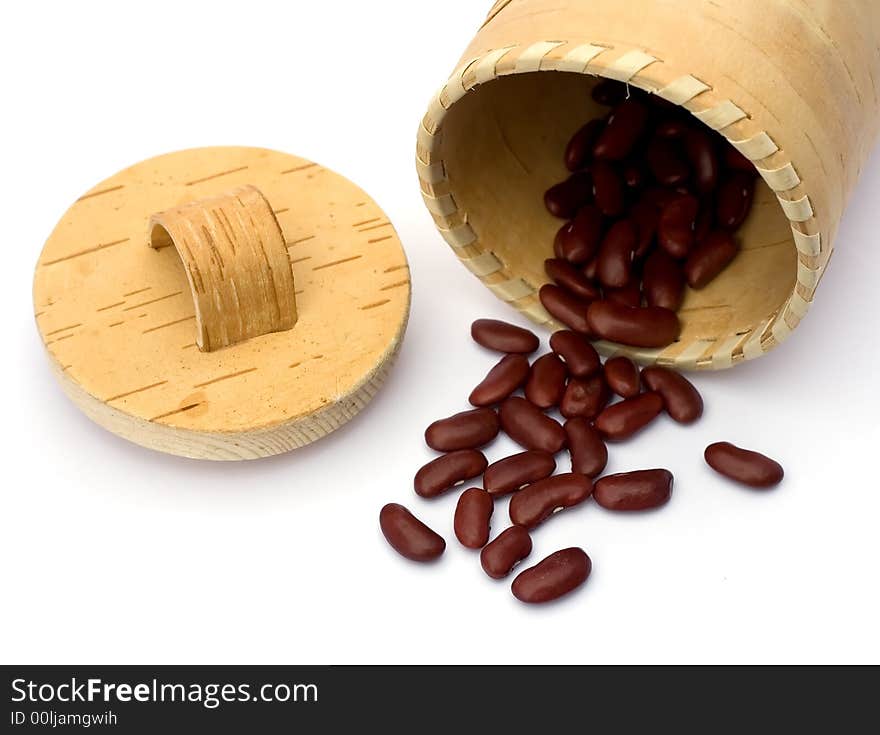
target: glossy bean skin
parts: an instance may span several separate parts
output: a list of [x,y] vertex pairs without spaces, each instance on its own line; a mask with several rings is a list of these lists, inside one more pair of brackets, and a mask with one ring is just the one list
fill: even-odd
[[592,344],[580,334],[571,330],[559,330],[552,335],[549,342],[550,347],[564,362],[569,374],[577,378],[585,378],[596,373],[600,369],[601,365],[599,356]]
[[642,296],[641,289],[641,285],[638,278],[632,278],[626,286],[619,288],[604,288],[605,299],[610,302],[629,308],[637,308],[641,306]]
[[733,173],[719,186],[716,203],[716,214],[718,226],[725,229],[734,230],[740,227],[747,217],[752,205],[755,184],[753,176],[745,172],[738,171]]
[[680,265],[666,253],[658,248],[645,260],[642,276],[642,287],[646,302],[648,306],[661,307],[676,312],[680,307],[684,298],[685,276]]
[[628,472],[605,476],[596,481],[594,488],[594,496],[597,503],[606,509],[620,511],[639,511],[655,508],[667,503],[671,496],[673,484],[673,474],[664,469],[653,469]]
[[587,319],[587,310],[590,303],[576,297],[565,290],[553,284],[544,284],[539,291],[539,298],[545,309],[561,323],[578,333],[588,335],[590,331]]
[[664,120],[657,125],[654,132],[656,136],[660,138],[677,140],[683,138],[690,129],[683,119],[677,117]]
[[505,400],[501,405],[500,414],[501,426],[508,436],[526,449],[540,450],[553,454],[561,450],[565,443],[566,439],[565,433],[560,424],[552,418],[546,415],[524,398],[514,396]]
[[496,437],[500,428],[500,424],[497,413],[492,408],[478,408],[458,413],[446,418],[435,421],[425,430],[425,440],[428,446],[438,451],[447,452],[465,449],[476,449],[488,443]]
[[592,158],[592,150],[605,125],[605,121],[598,118],[590,121],[580,128],[569,141],[564,154],[564,162],[569,171],[574,172],[586,166]]
[[779,463],[764,455],[754,451],[740,448],[728,442],[718,442],[708,446],[704,453],[705,460],[715,471],[735,481],[754,488],[764,489],[776,486],[781,482],[784,476],[784,470]]
[[648,176],[645,162],[639,157],[633,157],[625,162],[622,169],[622,175],[623,181],[626,187],[631,190],[639,190],[647,183]]
[[566,419],[579,418],[593,419],[601,413],[611,398],[611,394],[605,382],[603,375],[599,373],[584,379],[574,378],[570,379],[560,404],[560,411]]
[[700,129],[690,129],[684,137],[684,151],[693,173],[693,180],[698,192],[705,194],[714,190],[717,186],[720,174],[720,164],[713,141],[709,134]]
[[624,210],[625,204],[624,183],[616,168],[604,161],[596,161],[591,168],[593,187],[593,192],[595,204],[602,213],[607,216],[619,216]]
[[728,144],[724,147],[723,156],[725,165],[729,169],[746,173],[752,176],[756,176],[757,172],[754,164],[734,147]]
[[628,284],[632,276],[632,269],[633,255],[637,242],[637,234],[635,225],[628,219],[623,219],[616,222],[608,231],[602,241],[599,252],[597,274],[603,286],[611,288],[622,288]]
[[583,275],[572,263],[565,259],[556,258],[545,260],[544,267],[547,274],[558,285],[584,301],[591,301],[601,298],[601,293],[598,287]]
[[598,257],[596,255],[583,265],[582,272],[585,276],[585,277],[594,282],[598,281]]
[[555,185],[546,191],[544,198],[545,206],[550,214],[561,219],[571,219],[583,205],[591,200],[593,192],[592,178],[589,172],[579,171],[564,181]]
[[663,186],[672,187],[682,184],[688,179],[690,172],[687,165],[680,155],[675,145],[668,140],[656,137],[649,145],[646,154],[648,165],[654,178]]
[[431,498],[438,496],[465,481],[481,474],[489,464],[481,452],[474,450],[458,450],[441,456],[429,462],[419,469],[414,478],[414,490],[420,497]]
[[555,353],[551,352],[540,357],[532,365],[524,390],[526,398],[536,406],[542,409],[548,409],[559,404],[564,393],[567,376],[567,372],[564,364]]
[[695,225],[699,210],[699,202],[696,197],[685,195],[676,198],[667,204],[661,211],[657,227],[657,243],[670,257],[677,259],[684,259],[693,247]]
[[657,393],[648,392],[606,407],[594,422],[595,427],[606,440],[613,441],[621,441],[629,438],[644,428],[658,416],[663,409],[663,401]]
[[529,375],[530,367],[528,359],[523,354],[507,354],[487,373],[485,378],[474,388],[469,397],[469,402],[473,405],[479,407],[487,407],[501,402],[524,384]]
[[509,513],[512,522],[531,530],[559,510],[575,506],[585,501],[592,494],[593,484],[591,479],[584,475],[575,473],[565,473],[543,479],[528,486],[514,495],[510,502]]
[[636,227],[637,237],[634,252],[634,260],[640,261],[648,252],[653,244],[661,209],[654,200],[654,196],[648,190],[633,206],[629,212],[629,217]]
[[646,387],[660,396],[666,411],[672,419],[681,424],[689,424],[699,419],[703,412],[703,401],[700,394],[690,381],[678,372],[659,366],[650,366],[642,369],[641,378]]
[[640,384],[639,369],[632,360],[624,356],[617,356],[606,361],[604,368],[604,375],[606,383],[612,391],[623,398],[631,398],[637,396],[640,392]]
[[556,257],[577,265],[585,263],[591,259],[596,253],[600,244],[603,226],[603,216],[600,210],[593,204],[587,204],[580,209],[572,221],[562,226],[557,234],[554,250]]
[[556,468],[556,462],[553,454],[540,450],[528,450],[494,462],[485,470],[483,478],[483,486],[492,496],[501,496],[518,490],[527,485],[550,476]]
[[680,323],[675,312],[659,307],[631,308],[605,299],[591,303],[587,310],[587,330],[604,339],[632,346],[643,347],[664,347],[672,343],[680,334]]
[[519,600],[525,603],[535,604],[548,602],[560,598],[581,586],[590,575],[592,564],[588,555],[581,548],[573,547],[558,551],[550,555],[536,565],[523,571],[515,578],[511,588],[514,596]]
[[472,323],[471,332],[473,340],[485,348],[499,352],[510,353],[529,354],[538,349],[539,343],[538,337],[531,331],[503,321],[490,319],[478,319]]
[[458,500],[454,516],[454,533],[461,544],[467,548],[478,549],[486,545],[490,532],[490,523],[494,508],[494,502],[492,497],[486,490],[479,488],[469,488],[462,493]]
[[599,160],[610,161],[618,161],[627,157],[644,131],[648,120],[647,108],[640,102],[634,99],[628,99],[615,106],[593,149],[594,157]]
[[708,235],[703,242],[697,245],[687,258],[684,268],[684,272],[689,286],[695,289],[702,289],[707,285],[729,265],[739,252],[739,245],[731,233],[724,230],[715,230]]
[[380,528],[387,541],[399,554],[413,561],[422,562],[432,561],[442,555],[446,546],[445,540],[413,515],[410,511],[403,506],[395,503],[391,503],[384,506],[380,512]]
[[580,473],[592,478],[598,476],[605,468],[608,458],[607,448],[601,436],[593,427],[587,418],[573,418],[566,421],[564,425],[571,458],[571,470],[576,473]]
[[596,84],[591,91],[591,96],[593,100],[599,104],[612,107],[618,105],[626,99],[627,92],[626,85],[618,81],[609,79],[603,79]]
[[528,531],[520,526],[511,526],[504,531],[495,539],[483,548],[480,557],[481,565],[486,574],[493,579],[501,579],[507,576],[517,564],[528,556],[532,550],[532,542]]

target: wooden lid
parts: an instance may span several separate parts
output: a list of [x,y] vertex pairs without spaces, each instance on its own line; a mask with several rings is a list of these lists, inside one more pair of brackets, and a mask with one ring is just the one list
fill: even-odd
[[364,192],[343,177],[307,160],[270,150],[234,147],[185,150],[143,161],[98,184],[70,207],[46,242],[34,275],[35,319],[63,389],[90,418],[111,431],[144,446],[188,457],[231,460],[269,456],[301,446],[328,434],[358,413],[380,387],[400,346],[410,309],[409,267],[400,240],[384,213]]

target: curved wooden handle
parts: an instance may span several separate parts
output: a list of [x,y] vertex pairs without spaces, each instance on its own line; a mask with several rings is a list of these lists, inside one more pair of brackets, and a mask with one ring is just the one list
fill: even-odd
[[203,199],[152,215],[149,222],[149,245],[155,250],[174,245],[181,258],[193,296],[197,329],[196,342],[200,351],[209,352],[265,334],[292,329],[297,319],[293,273],[282,233],[269,203],[256,187],[245,186],[216,197]]

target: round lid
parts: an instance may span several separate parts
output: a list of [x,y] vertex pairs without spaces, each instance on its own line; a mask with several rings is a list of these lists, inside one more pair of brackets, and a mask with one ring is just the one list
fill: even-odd
[[141,445],[183,456],[213,459],[243,459],[272,455],[301,446],[328,434],[358,413],[380,387],[401,344],[410,305],[409,269],[402,245],[388,218],[370,197],[342,176],[304,159],[270,150],[238,147],[216,147],[181,151],[143,161],[103,181],[73,203],[46,242],[34,274],[35,317],[52,364],[65,391],[88,416],[107,429]]

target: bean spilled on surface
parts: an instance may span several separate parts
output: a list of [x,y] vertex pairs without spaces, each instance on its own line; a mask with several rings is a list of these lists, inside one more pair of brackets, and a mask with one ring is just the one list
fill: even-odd
[[407,509],[403,506],[395,503],[389,503],[380,510],[380,527],[384,536],[392,547],[403,556],[414,561],[423,562],[434,560],[444,553],[446,544],[444,539],[418,519]]
[[629,438],[645,427],[659,415],[663,409],[663,401],[657,393],[648,392],[606,407],[595,421],[595,428],[607,439],[613,441],[621,441]]
[[458,500],[454,516],[454,532],[460,543],[466,547],[476,549],[481,548],[487,543],[490,532],[490,523],[494,508],[494,502],[492,497],[486,490],[479,488],[469,488],[462,493]]
[[590,479],[584,475],[576,473],[565,473],[541,480],[530,485],[515,494],[510,502],[509,511],[511,522],[531,530],[557,511],[577,505],[585,501],[592,494],[593,485]]
[[573,418],[566,421],[563,427],[566,433],[571,459],[571,471],[577,473],[581,473],[592,478],[598,476],[605,468],[608,458],[607,448],[599,433],[593,427],[586,418]]
[[550,476],[556,468],[556,462],[553,454],[539,450],[528,450],[494,462],[488,466],[483,475],[483,486],[493,497],[513,492],[529,484]]
[[529,354],[537,350],[539,343],[538,337],[528,330],[503,321],[490,319],[478,319],[471,325],[471,334],[474,341],[486,348],[500,352]]
[[511,589],[514,596],[521,601],[527,603],[543,603],[557,599],[577,588],[585,582],[591,572],[592,564],[588,555],[581,548],[573,547],[555,552],[534,566],[521,572],[514,580]]
[[570,330],[562,330],[554,333],[549,340],[550,347],[564,362],[569,374],[578,378],[585,378],[599,371],[601,366],[599,356],[595,349],[582,335]]
[[607,360],[604,366],[604,377],[609,388],[615,393],[623,398],[632,398],[638,395],[640,391],[639,369],[630,359],[624,356],[619,356]]
[[551,352],[540,357],[533,363],[524,391],[526,398],[533,404],[543,409],[548,409],[559,404],[562,398],[566,386],[567,372],[564,364],[555,353]]
[[740,448],[728,442],[720,442],[709,445],[704,452],[705,461],[717,472],[733,480],[755,488],[768,488],[778,485],[784,477],[784,470],[779,463],[764,455],[754,451]]
[[640,511],[658,507],[666,503],[671,495],[673,483],[673,474],[664,469],[654,469],[621,473],[605,476],[596,481],[593,493],[596,502],[606,509],[622,511]]
[[501,426],[507,435],[526,449],[540,450],[553,454],[561,450],[566,440],[565,432],[560,424],[552,418],[546,415],[524,398],[513,396],[501,403],[500,414]]
[[473,406],[486,407],[501,402],[524,384],[529,374],[530,366],[527,358],[520,354],[509,354],[504,357],[493,367],[482,381],[474,388],[469,397],[469,401]]
[[680,424],[689,424],[700,418],[703,412],[703,400],[699,393],[692,383],[679,373],[660,366],[650,366],[643,369],[641,373],[641,378],[647,388],[659,394],[662,400],[664,408],[671,418]]
[[487,575],[495,579],[500,579],[506,577],[518,563],[528,556],[532,550],[532,542],[528,531],[520,526],[511,526],[504,531],[495,539],[483,548],[480,556],[481,566]]
[[486,458],[481,452],[474,450],[460,450],[448,453],[429,462],[419,469],[414,478],[414,488],[416,493],[422,497],[433,498],[482,473],[488,465]]
[[476,449],[486,444],[496,437],[500,428],[500,424],[497,413],[492,408],[479,408],[462,412],[449,417],[435,421],[425,430],[425,442],[433,449],[446,452],[464,449]]

